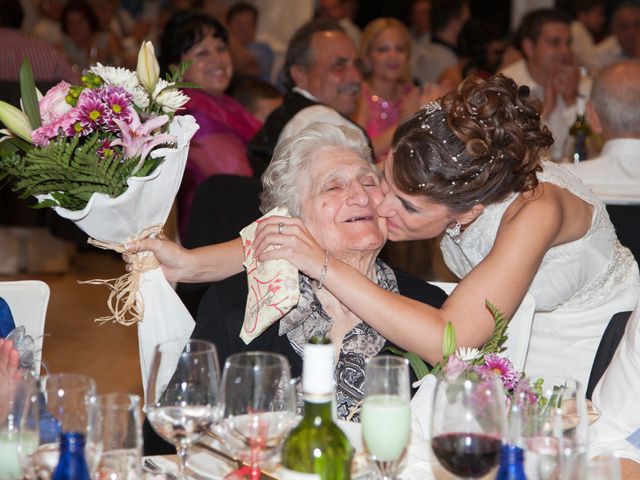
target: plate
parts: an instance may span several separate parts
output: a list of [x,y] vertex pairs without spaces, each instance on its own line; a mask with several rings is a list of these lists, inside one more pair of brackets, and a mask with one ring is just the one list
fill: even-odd
[[212,480],[222,480],[224,476],[232,471],[233,469],[232,465],[228,462],[217,457],[215,455],[200,449],[196,446],[190,447],[190,449],[186,464],[187,468],[202,478]]

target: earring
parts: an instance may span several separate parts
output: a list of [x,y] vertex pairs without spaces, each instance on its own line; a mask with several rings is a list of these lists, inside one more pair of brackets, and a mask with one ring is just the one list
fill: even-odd
[[445,230],[446,234],[450,236],[456,243],[460,243],[461,228],[462,226],[460,222],[456,220],[456,222],[453,228],[449,227]]

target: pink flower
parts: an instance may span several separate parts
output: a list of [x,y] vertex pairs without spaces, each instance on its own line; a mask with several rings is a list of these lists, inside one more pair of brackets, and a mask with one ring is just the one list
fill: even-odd
[[128,123],[132,120],[132,95],[123,88],[115,86],[108,86],[101,89],[101,99],[105,107],[105,119],[104,124],[108,130],[114,132],[120,129],[113,119],[118,119]]
[[167,115],[163,115],[149,119],[145,123],[141,123],[139,115],[132,109],[131,122],[127,123],[118,119],[113,120],[119,128],[121,137],[115,140],[110,144],[113,146],[122,146],[124,150],[124,159],[139,157],[140,161],[137,168],[134,171],[138,170],[151,150],[159,145],[167,143],[173,143],[177,140],[175,136],[168,134],[153,134],[153,131],[167,123],[169,119]]
[[509,390],[513,390],[520,376],[513,366],[513,365],[507,358],[494,354],[489,354],[484,357],[485,364],[479,368],[481,372],[488,370],[493,372],[500,376],[505,389]]
[[62,80],[60,83],[48,90],[44,96],[39,102],[39,108],[42,121],[45,125],[55,121],[70,111],[72,106],[66,102],[66,98],[69,93],[70,84]]
[[456,378],[468,367],[467,364],[456,355],[454,354],[448,358],[447,364],[444,366],[443,372],[447,378],[452,379],[452,380]]
[[[75,110],[71,110],[59,117],[51,123],[45,124],[32,132],[32,137],[33,141],[36,146],[47,146],[51,140],[61,134],[71,136],[75,134],[72,128],[75,121]],[[71,134],[67,133],[71,131]]]
[[83,91],[78,100],[77,107],[77,117],[83,126],[87,126],[92,130],[97,128],[105,123],[107,110],[105,105],[102,101],[98,92],[90,89],[87,89]]

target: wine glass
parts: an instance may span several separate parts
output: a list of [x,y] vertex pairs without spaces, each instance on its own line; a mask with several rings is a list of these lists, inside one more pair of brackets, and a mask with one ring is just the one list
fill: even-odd
[[295,389],[290,380],[290,370],[288,362],[285,357],[279,354],[266,352],[244,352],[229,356],[224,367],[220,397],[222,412],[222,420],[219,426],[219,434],[224,440],[225,445],[235,457],[250,465],[252,480],[258,480],[260,476],[260,466],[262,462],[274,456],[294,422],[296,409],[295,402]]
[[97,400],[102,422],[102,453],[98,467],[97,477],[102,478],[108,478],[112,480],[133,480],[141,478],[142,442],[142,417],[140,396],[120,393],[98,395]]
[[101,424],[95,401],[96,389],[94,380],[84,375],[63,373],[41,377],[38,382],[37,394],[30,396],[23,421],[25,431],[36,432],[38,437],[37,447],[27,458],[30,474],[39,479],[48,479],[52,477],[60,456],[60,438],[63,433],[77,432],[83,435],[85,440],[85,456],[90,473],[94,472],[101,454]]
[[470,368],[454,376],[443,376],[438,379],[434,394],[434,402],[431,414],[431,441],[432,451],[445,469],[456,476],[464,478],[480,478],[497,465],[506,423],[506,407],[503,387],[498,377],[490,371],[480,371]]
[[37,447],[37,430],[35,431],[23,420],[27,407],[30,395],[37,389],[36,380],[29,372],[23,371],[4,372],[0,372],[0,478],[16,479],[24,477],[26,463],[25,458]]
[[369,360],[366,367],[365,396],[361,412],[362,434],[368,453],[375,462],[383,480],[391,480],[397,477],[399,464],[409,441],[411,421],[410,402],[410,395],[408,361],[404,358],[386,355],[382,355]]
[[179,341],[164,342],[156,346],[150,372],[146,402],[146,413],[150,423],[156,432],[163,438],[176,446],[179,462],[179,477],[186,480],[185,471],[188,448],[205,434],[219,419],[219,410],[217,405],[219,381],[219,367],[216,347],[210,342],[192,339],[186,343]]
[[585,456],[588,437],[587,407],[583,388],[579,382],[569,378],[537,375],[533,374],[525,381],[521,381],[516,389],[514,400],[518,405],[521,419],[521,432],[525,453],[525,468],[528,478],[544,480],[569,475],[581,467]]

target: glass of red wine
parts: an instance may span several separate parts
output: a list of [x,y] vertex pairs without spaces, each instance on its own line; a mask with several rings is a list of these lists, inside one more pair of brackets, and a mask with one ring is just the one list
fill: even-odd
[[455,375],[443,375],[438,381],[434,394],[434,401],[431,416],[431,444],[434,455],[446,470],[460,478],[471,479],[482,477],[498,465],[501,446],[506,426],[506,405],[503,387],[498,377],[492,371],[480,371],[470,368]]

